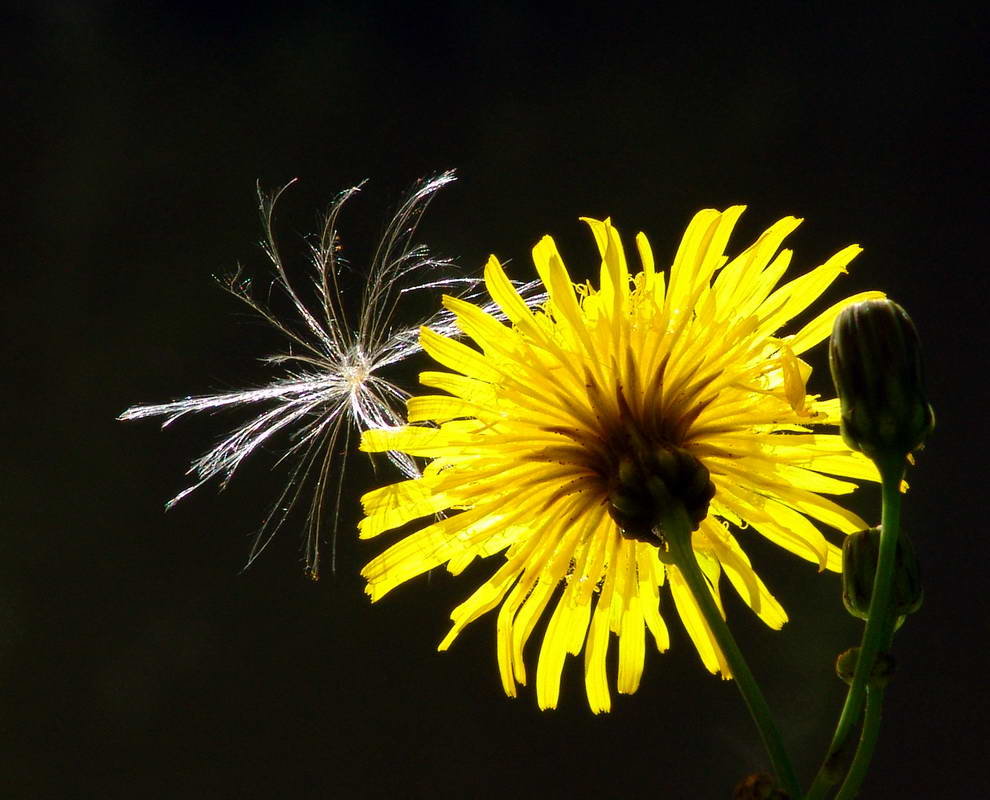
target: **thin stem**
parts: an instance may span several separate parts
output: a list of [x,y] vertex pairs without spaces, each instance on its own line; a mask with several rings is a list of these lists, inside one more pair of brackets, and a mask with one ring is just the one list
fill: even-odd
[[714,600],[707,582],[697,562],[691,543],[691,528],[685,512],[678,503],[663,519],[662,528],[669,547],[669,554],[674,565],[678,567],[711,632],[728,663],[737,686],[759,732],[775,773],[785,790],[794,798],[800,797],[800,789],[795,772],[769,708],[759,687]]
[[865,777],[871,761],[879,733],[884,688],[872,687],[867,689],[864,719],[860,740],[856,753],[845,780],[834,800],[850,800],[855,797]]
[[[868,617],[852,682],[826,757],[807,795],[805,800],[821,800],[829,787],[842,778],[842,771],[837,769],[849,744],[849,735],[860,720],[866,699],[867,684],[879,652],[889,645],[893,629],[891,602],[901,505],[900,485],[904,470],[904,458],[878,462],[882,483],[882,501],[883,505],[879,554]],[[861,753],[867,762],[856,767],[865,771],[873,752],[872,746]],[[883,693],[877,693],[878,703]],[[856,759],[861,757],[857,750]]]
[[[863,724],[858,745],[852,762],[835,800],[849,800],[855,797],[865,777],[872,760],[879,734],[882,704],[885,690],[883,686],[867,686]],[[896,625],[895,615],[890,615],[885,628],[882,633],[882,651],[888,651],[891,645]]]

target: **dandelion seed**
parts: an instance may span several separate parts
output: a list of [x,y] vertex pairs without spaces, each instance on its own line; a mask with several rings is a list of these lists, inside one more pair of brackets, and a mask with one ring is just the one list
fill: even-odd
[[[166,504],[170,506],[215,477],[223,489],[244,460],[260,446],[281,435],[287,440],[277,461],[289,461],[289,479],[257,533],[247,562],[250,566],[284,524],[294,506],[309,495],[305,524],[304,569],[316,580],[321,570],[321,546],[329,516],[330,540],[334,544],[346,462],[352,435],[365,429],[396,427],[404,422],[402,406],[409,393],[381,373],[420,351],[418,327],[425,323],[451,336],[458,335],[451,315],[444,311],[414,325],[396,323],[403,295],[425,289],[459,290],[467,295],[479,281],[450,275],[452,261],[432,257],[425,245],[413,243],[416,228],[434,193],[455,179],[450,170],[414,185],[385,229],[364,276],[366,280],[358,303],[349,302],[342,274],[347,265],[341,256],[337,220],[346,202],[360,190],[360,184],[339,194],[323,219],[320,232],[310,244],[311,293],[305,294],[293,283],[278,248],[274,230],[274,210],[285,187],[270,196],[258,191],[264,236],[263,247],[274,269],[273,289],[279,290],[292,306],[296,319],[282,319],[256,298],[249,280],[242,279],[240,271],[222,281],[224,287],[281,333],[289,343],[289,351],[264,359],[282,372],[262,387],[185,398],[161,404],[135,405],[120,415],[121,421],[164,416],[163,428],[186,414],[254,406],[262,410],[237,427],[217,445],[192,462],[188,473],[197,480]],[[421,474],[413,457],[399,452],[388,452],[388,459],[409,479]],[[519,289],[534,302],[541,300],[534,282]]]
[[618,692],[634,693],[644,669],[647,629],[661,652],[670,645],[665,619],[675,608],[708,671],[730,677],[729,667],[676,565],[668,563],[658,509],[672,497],[682,504],[695,527],[691,543],[718,606],[721,574],[770,628],[781,628],[787,614],[758,576],[729,526],[754,531],[822,569],[840,570],[841,554],[814,522],[847,534],[866,527],[859,517],[823,495],[850,493],[853,479],[877,480],[874,466],[834,434],[816,427],[838,423],[839,403],[806,393],[809,366],[798,357],[827,337],[834,319],[846,304],[882,293],[866,292],[833,305],[791,336],[779,330],[820,296],[860,250],[850,245],[815,269],[778,287],[792,255],[779,247],[801,220],[785,217],[731,261],[723,252],[743,206],[722,211],[704,210],[693,217],[668,273],[657,271],[647,237],[636,236],[643,271],[630,275],[619,234],[609,221],[587,220],[602,256],[599,286],[573,284],[550,236],[533,248],[534,263],[549,296],[545,305],[533,311],[516,293],[497,259],[489,259],[485,285],[512,324],[506,326],[462,298],[444,297],[444,305],[480,350],[425,327],[420,334],[425,351],[451,372],[423,372],[420,382],[441,392],[408,400],[410,425],[398,430],[364,432],[360,448],[370,452],[394,450],[430,460],[421,475],[365,494],[361,535],[368,538],[447,509],[453,512],[399,540],[364,567],[367,591],[376,602],[400,584],[442,564],[456,576],[476,558],[499,558],[497,570],[451,613],[452,627],[438,647],[445,650],[465,626],[497,607],[497,661],[505,693],[513,697],[528,677],[523,650],[540,617],[552,607],[536,666],[536,696],[541,709],[557,706],[564,658],[584,652],[585,688],[593,712],[611,708],[605,661],[612,633],[618,638]]

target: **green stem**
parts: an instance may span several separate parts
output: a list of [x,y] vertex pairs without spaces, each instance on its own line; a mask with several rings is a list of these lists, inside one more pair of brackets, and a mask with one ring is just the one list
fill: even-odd
[[[850,800],[855,797],[868,771],[878,739],[884,690],[884,686],[867,686],[863,724],[858,745],[852,762],[835,800]],[[882,633],[881,650],[886,652],[890,648],[893,638],[896,621],[894,615],[890,615],[885,628]]]
[[[837,769],[849,744],[850,733],[862,717],[868,682],[878,653],[889,644],[893,629],[891,602],[901,504],[900,485],[904,472],[904,458],[878,462],[882,483],[882,517],[879,555],[868,617],[852,682],[826,757],[814,780],[805,800],[821,800],[828,789],[842,778],[842,771]],[[872,745],[856,754],[856,761],[866,760],[856,766],[864,773],[874,750]],[[876,722],[879,722],[879,708],[876,708]],[[882,696],[881,692],[876,694],[878,704]]]
[[878,737],[881,718],[881,712],[884,689],[879,687],[871,687],[867,689],[864,719],[860,740],[856,753],[845,780],[834,800],[850,800],[856,796],[869,767]]
[[678,504],[663,518],[662,529],[669,547],[669,555],[674,565],[678,567],[713,636],[727,661],[738,688],[759,732],[775,773],[783,788],[794,798],[800,797],[800,787],[794,770],[768,706],[758,685],[715,602],[707,581],[698,565],[691,543],[691,527],[684,510]]

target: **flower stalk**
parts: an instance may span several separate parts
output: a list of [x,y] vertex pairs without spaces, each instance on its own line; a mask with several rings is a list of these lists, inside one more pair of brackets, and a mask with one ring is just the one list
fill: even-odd
[[782,787],[793,797],[801,797],[800,788],[795,771],[769,707],[745,659],[713,598],[707,582],[698,564],[691,542],[691,524],[683,507],[678,501],[669,505],[661,523],[667,546],[666,558],[679,569],[712,634],[728,663],[733,677],[760,735],[775,774]]
[[856,796],[868,770],[879,734],[884,687],[878,686],[868,686],[867,691],[863,725],[859,743],[852,764],[835,800],[850,800]]
[[[895,624],[895,611],[891,603],[899,531],[901,502],[900,487],[904,472],[904,460],[892,458],[878,464],[882,479],[882,501],[883,505],[879,557],[868,618],[864,631],[854,675],[836,728],[825,759],[808,792],[805,800],[821,800],[829,788],[841,780],[845,770],[836,767],[843,762],[852,743],[850,737],[855,727],[862,717],[868,691],[872,693],[870,701],[877,705],[882,699],[882,687],[869,687],[869,681],[878,653],[889,648]],[[874,708],[871,713],[870,728],[864,727],[860,745],[853,760],[860,782],[872,757],[876,735],[875,729],[879,722],[879,708]],[[851,766],[847,775],[854,777]]]

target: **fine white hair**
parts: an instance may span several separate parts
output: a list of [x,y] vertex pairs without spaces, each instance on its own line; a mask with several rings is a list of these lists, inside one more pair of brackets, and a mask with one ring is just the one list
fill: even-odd
[[[342,208],[361,188],[363,183],[339,193],[322,219],[319,233],[309,243],[309,276],[313,291],[303,295],[294,286],[278,249],[273,228],[274,208],[290,183],[270,195],[258,190],[264,238],[261,244],[275,272],[270,290],[279,290],[293,310],[287,318],[277,316],[253,294],[251,280],[242,278],[240,269],[221,281],[225,289],[249,306],[287,339],[288,351],[263,359],[279,371],[262,387],[193,396],[161,404],[138,404],[121,413],[119,420],[164,417],[163,428],[186,414],[254,406],[260,410],[193,462],[187,472],[196,481],[168,502],[170,506],[215,477],[223,489],[246,457],[277,434],[284,434],[277,462],[288,461],[289,478],[255,536],[248,560],[250,566],[286,521],[292,508],[308,494],[304,547],[305,570],[313,579],[319,577],[326,516],[330,516],[331,570],[334,564],[335,538],[347,456],[353,440],[362,430],[402,426],[407,391],[380,373],[420,351],[419,328],[425,325],[448,337],[460,336],[452,314],[442,310],[413,324],[396,323],[404,295],[418,290],[439,289],[473,298],[480,280],[453,276],[454,266],[450,259],[433,258],[426,246],[413,241],[419,221],[437,191],[456,179],[452,170],[415,183],[390,219],[363,274],[364,286],[356,309],[345,302],[342,271],[348,266],[342,257],[337,222]],[[421,469],[406,453],[390,452],[387,458],[408,478],[418,477]],[[538,281],[520,285],[519,290],[530,305],[544,301]],[[499,310],[490,302],[483,306],[488,313],[501,318]]]

